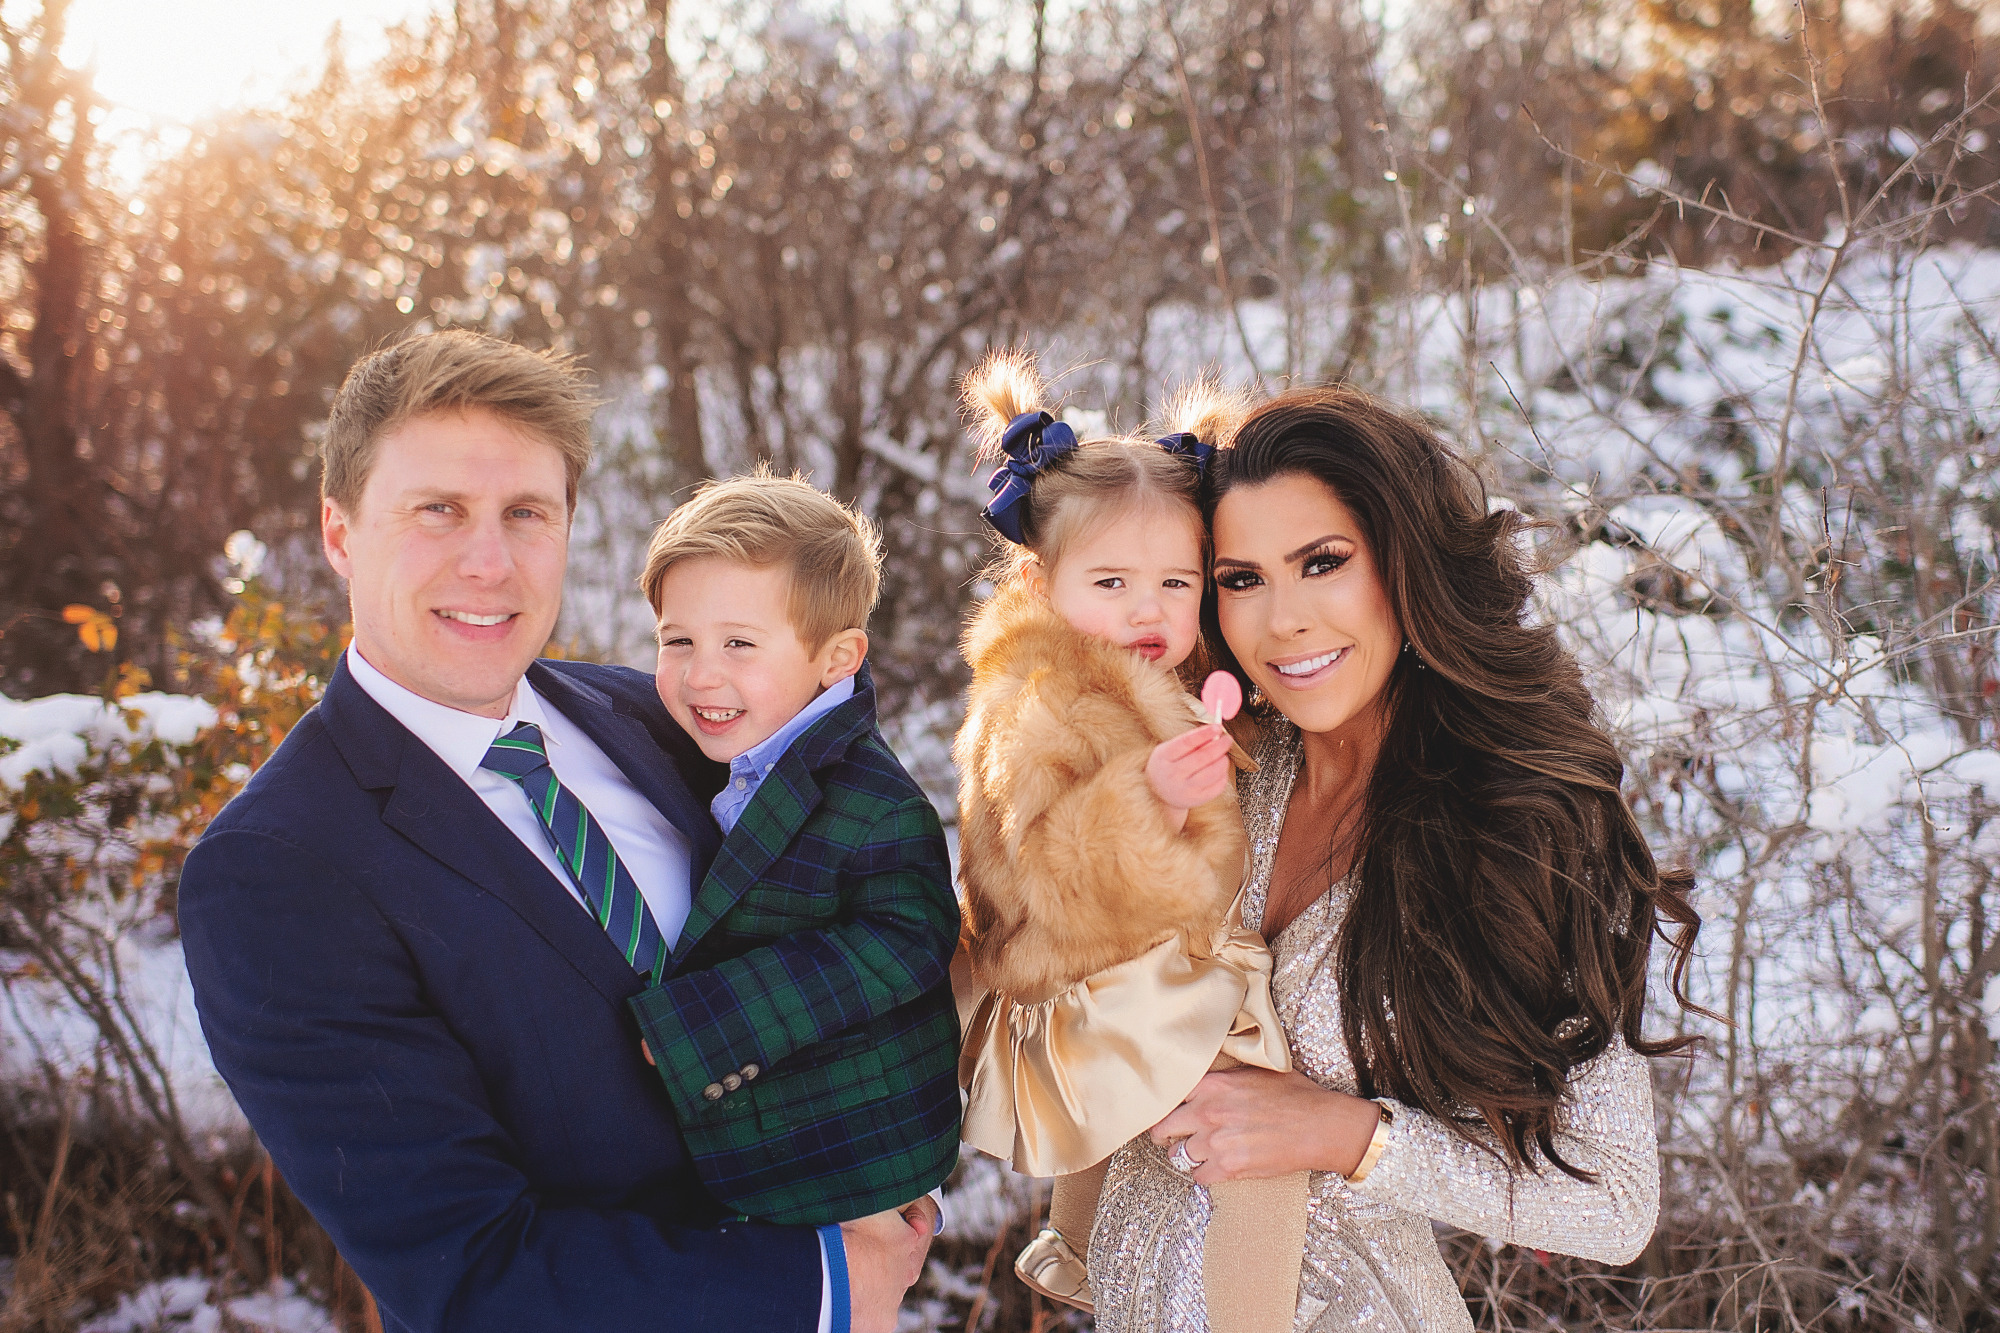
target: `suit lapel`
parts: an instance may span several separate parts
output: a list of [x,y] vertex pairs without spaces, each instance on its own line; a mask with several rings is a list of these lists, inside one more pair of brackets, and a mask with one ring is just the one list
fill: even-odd
[[413,741],[405,750],[404,765],[383,817],[390,826],[475,885],[505,903],[610,1001],[617,1004],[641,989],[642,980],[596,920],[495,815],[475,793],[419,742]]
[[814,773],[838,760],[873,724],[876,697],[865,662],[857,678],[854,696],[814,722],[785,751],[723,842],[709,871],[694,896],[688,918],[672,952],[670,968],[678,968],[694,946],[747,893],[791,844],[820,803],[821,788]]
[[[330,733],[364,788],[392,788],[382,815],[387,825],[476,887],[504,903],[612,1003],[619,1003],[642,987],[640,978],[597,922],[464,781],[351,680],[343,664],[330,684],[324,704]],[[412,894],[426,894],[425,885],[410,885]]]
[[692,877],[697,883],[715,857],[721,836],[705,802],[696,796],[674,760],[641,716],[606,693],[538,662],[530,668],[529,680],[537,691],[589,736],[632,783],[689,841]]
[[722,844],[692,901],[689,915],[672,952],[670,968],[677,967],[692,948],[743,896],[787,848],[818,804],[820,789],[801,754],[801,746],[793,744],[764,781]]

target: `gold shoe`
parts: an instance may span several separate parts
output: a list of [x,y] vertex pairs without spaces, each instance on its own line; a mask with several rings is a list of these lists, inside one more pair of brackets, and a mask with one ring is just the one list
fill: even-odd
[[1089,1286],[1085,1262],[1076,1253],[1058,1230],[1048,1226],[1021,1251],[1015,1262],[1015,1272],[1023,1283],[1041,1295],[1089,1313],[1094,1313],[1094,1302]]

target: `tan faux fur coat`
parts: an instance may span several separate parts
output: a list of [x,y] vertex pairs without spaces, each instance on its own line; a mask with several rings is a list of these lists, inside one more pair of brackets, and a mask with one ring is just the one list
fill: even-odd
[[1024,1003],[1037,1002],[1106,967],[1135,957],[1177,931],[1203,951],[1239,887],[1247,862],[1247,843],[1233,791],[1189,812],[1184,830],[1175,831],[1143,772],[1153,747],[1197,725],[1189,697],[1175,678],[1133,653],[1070,628],[1039,595],[1017,585],[999,592],[980,609],[964,635],[964,650],[974,672],[967,717],[954,746],[960,777],[960,873],[967,911],[964,941],[975,982]]

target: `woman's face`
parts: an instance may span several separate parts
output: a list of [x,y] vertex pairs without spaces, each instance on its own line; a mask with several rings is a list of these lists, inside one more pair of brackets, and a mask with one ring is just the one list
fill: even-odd
[[1221,634],[1250,678],[1282,713],[1307,733],[1324,734],[1377,724],[1376,707],[1403,642],[1372,553],[1353,514],[1329,487],[1308,476],[1289,475],[1227,491],[1214,512],[1214,569]]

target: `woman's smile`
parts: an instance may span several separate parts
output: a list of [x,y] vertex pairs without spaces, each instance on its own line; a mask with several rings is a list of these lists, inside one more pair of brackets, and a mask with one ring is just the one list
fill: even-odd
[[1305,657],[1292,657],[1280,660],[1274,659],[1268,663],[1269,667],[1289,685],[1295,688],[1308,688],[1319,683],[1347,658],[1349,648],[1342,648]]
[[1263,483],[1235,486],[1220,499],[1214,515],[1216,612],[1223,637],[1248,676],[1268,697],[1284,699],[1283,711],[1309,735],[1330,735],[1356,725],[1369,732],[1380,723],[1378,703],[1397,660],[1403,638],[1368,541],[1355,515],[1327,485],[1308,475],[1282,474]]

